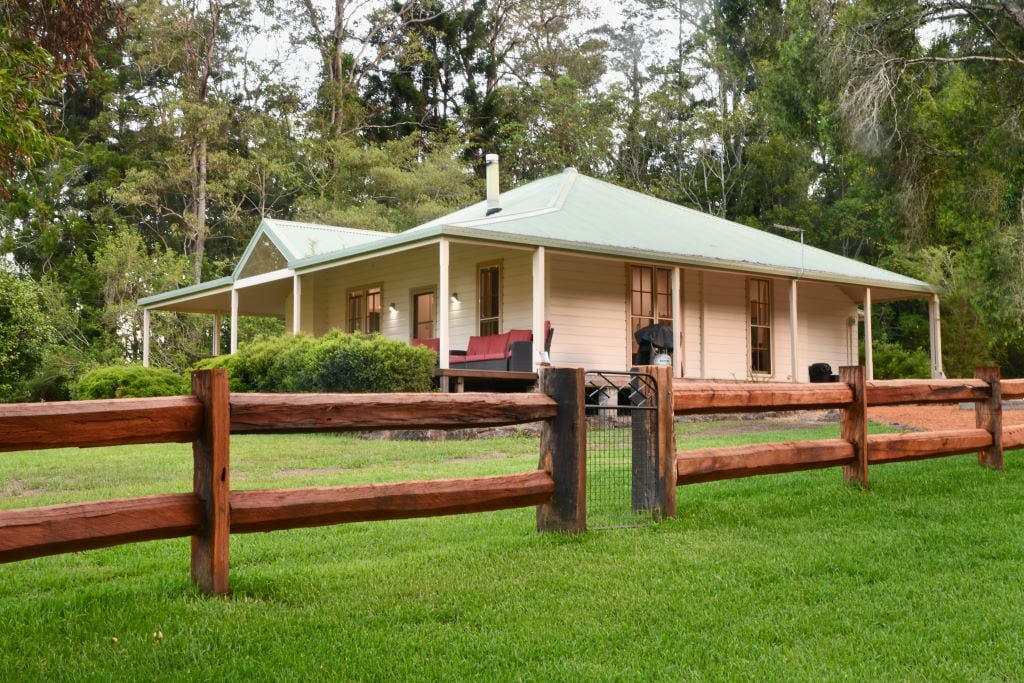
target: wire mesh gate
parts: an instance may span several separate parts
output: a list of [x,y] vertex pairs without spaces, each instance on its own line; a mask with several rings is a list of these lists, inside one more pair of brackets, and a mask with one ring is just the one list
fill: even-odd
[[657,415],[657,381],[651,374],[633,371],[593,371],[586,372],[586,492],[587,526],[591,529],[637,526],[654,518],[652,511],[656,508],[658,422]]

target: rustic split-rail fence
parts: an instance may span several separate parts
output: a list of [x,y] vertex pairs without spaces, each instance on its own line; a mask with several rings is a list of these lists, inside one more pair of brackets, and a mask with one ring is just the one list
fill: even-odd
[[[191,397],[0,405],[0,451],[174,442],[193,442],[194,472],[193,492],[0,511],[0,563],[134,542],[190,536],[192,578],[204,593],[227,593],[230,534],[368,521],[445,515],[537,506],[537,530],[576,532],[586,530],[586,381],[582,368],[548,368],[540,374],[539,391],[530,393],[396,394],[230,394],[225,370],[194,372]],[[971,380],[866,381],[863,367],[842,367],[838,384],[797,384],[672,381],[670,367],[643,367],[656,380],[648,385],[658,415],[646,448],[637,449],[649,462],[652,508],[662,516],[675,516],[677,486],[715,480],[828,467],[843,467],[845,480],[867,486],[870,465],[978,452],[981,465],[1002,469],[1004,449],[1024,447],[1024,426],[1001,427],[1002,399],[1024,398],[1024,380],[1000,380],[998,368],[979,368]],[[489,427],[542,421],[538,470],[511,475],[279,490],[235,491],[230,490],[230,434]],[[841,438],[706,449],[675,453],[674,415],[804,410],[839,409],[841,417]],[[867,435],[867,406],[974,402],[977,428],[900,434]]]

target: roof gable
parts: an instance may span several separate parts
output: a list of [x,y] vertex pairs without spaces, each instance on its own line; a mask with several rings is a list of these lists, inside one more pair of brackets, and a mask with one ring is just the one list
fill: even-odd
[[248,244],[233,272],[233,279],[248,277],[278,269],[293,267],[298,261],[316,257],[330,257],[341,253],[350,248],[382,239],[392,234],[388,233],[327,225],[264,218]]

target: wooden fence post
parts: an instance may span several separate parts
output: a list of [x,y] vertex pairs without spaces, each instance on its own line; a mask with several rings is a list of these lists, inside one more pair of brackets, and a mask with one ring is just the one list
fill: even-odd
[[676,516],[676,460],[673,394],[673,378],[671,366],[649,366],[636,367],[631,370],[648,374],[654,379],[654,387],[640,382],[637,388],[643,391],[650,405],[657,406],[655,411],[632,410],[633,421],[633,481],[632,504],[633,512],[650,511],[663,518]]
[[864,366],[848,366],[839,368],[840,381],[848,384],[852,388],[853,400],[849,406],[841,409],[841,437],[853,445],[855,457],[855,462],[843,468],[844,480],[849,483],[856,483],[866,489],[868,485],[868,452],[866,398],[866,375]]
[[198,436],[193,443],[194,463],[194,493],[202,503],[203,515],[203,530],[191,538],[191,576],[202,592],[210,594],[223,594],[228,592],[228,570],[230,519],[230,489],[229,466],[230,436],[230,397],[227,371],[222,369],[196,371],[192,373],[192,392],[203,404],[203,423]]
[[586,437],[584,375],[583,368],[544,368],[540,377],[540,390],[555,399],[558,405],[556,417],[544,421],[541,434],[539,468],[550,474],[555,482],[555,489],[550,501],[537,506],[537,527],[540,532],[552,531],[581,532],[586,531]]
[[1002,419],[1002,405],[1000,377],[1000,367],[977,367],[974,371],[974,378],[986,381],[990,387],[990,397],[985,401],[976,401],[976,427],[988,431],[992,437],[992,445],[979,452],[978,456],[980,465],[999,470],[1003,470]]

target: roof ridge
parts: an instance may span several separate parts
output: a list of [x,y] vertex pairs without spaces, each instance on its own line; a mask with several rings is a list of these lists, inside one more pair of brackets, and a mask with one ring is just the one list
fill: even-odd
[[555,210],[561,210],[564,206],[566,199],[571,192],[575,184],[577,178],[580,175],[577,169],[573,167],[567,167],[562,172],[564,178],[558,192],[548,206]]
[[327,224],[313,223],[302,221],[294,221],[285,219],[269,218],[262,219],[280,227],[302,227],[308,229],[330,231],[334,232],[343,231],[375,235],[386,235],[395,234],[390,232],[349,227],[350,226],[338,226]]

